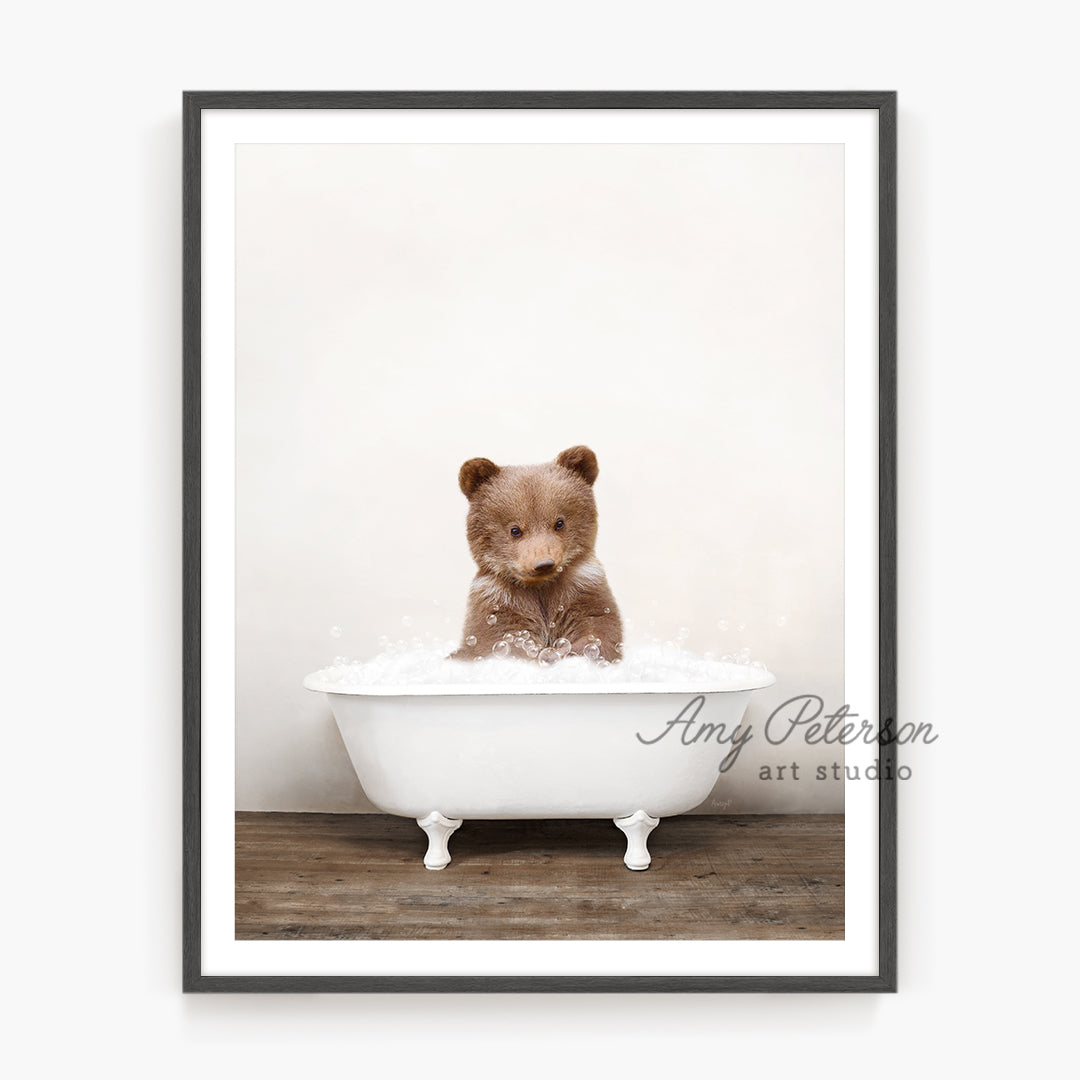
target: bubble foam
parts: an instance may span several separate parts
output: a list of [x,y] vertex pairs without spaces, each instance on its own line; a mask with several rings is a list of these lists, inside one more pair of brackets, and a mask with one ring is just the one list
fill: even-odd
[[527,659],[519,653],[507,656],[491,655],[474,664],[446,658],[457,644],[450,641],[422,647],[386,652],[368,661],[351,661],[338,656],[334,663],[308,676],[303,683],[308,689],[333,693],[433,693],[432,688],[445,688],[451,693],[473,692],[498,693],[526,687],[541,691],[564,692],[579,688],[583,690],[632,690],[635,686],[696,692],[751,689],[766,686],[775,681],[763,664],[707,659],[684,649],[652,645],[624,648],[620,662],[601,664],[575,654],[553,661],[548,648],[533,659]]

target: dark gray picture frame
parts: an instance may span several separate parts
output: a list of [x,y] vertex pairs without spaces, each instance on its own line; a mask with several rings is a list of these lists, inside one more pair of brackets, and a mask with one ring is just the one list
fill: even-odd
[[609,92],[186,92],[183,99],[183,989],[187,992],[415,993],[420,992],[524,993],[741,992],[894,992],[897,988],[897,807],[895,742],[881,745],[878,787],[879,837],[878,975],[869,976],[769,976],[765,977],[601,976],[205,976],[201,970],[201,485],[201,268],[202,246],[201,160],[202,115],[205,110],[454,109],[533,110],[537,109],[876,110],[878,126],[879,538],[879,718],[896,721],[896,357],[897,353],[896,266],[897,97],[895,92],[697,92],[653,91]]

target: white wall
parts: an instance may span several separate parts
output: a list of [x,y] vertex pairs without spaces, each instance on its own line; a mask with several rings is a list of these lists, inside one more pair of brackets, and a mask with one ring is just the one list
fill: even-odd
[[[1069,1052],[1068,859],[1076,737],[1065,681],[1075,641],[1075,539],[1069,498],[1075,452],[1075,149],[1071,111],[1073,13],[1044,1],[1006,12],[960,3],[715,5],[553,4],[519,13],[503,4],[422,5],[191,3],[180,8],[111,2],[20,7],[8,14],[5,95],[4,391],[0,396],[5,498],[3,656],[11,679],[5,699],[7,1054],[35,1077],[69,1077],[103,1061],[113,1077],[290,1077],[357,1067],[468,1075],[495,1049],[525,1077],[602,1066],[628,1076],[717,1067],[767,1077],[931,1076],[957,1059],[970,1071],[1052,1073]],[[918,757],[900,798],[900,994],[886,998],[779,996],[219,996],[183,999],[179,993],[179,92],[181,88],[362,88],[898,88],[901,92],[901,597],[900,702],[906,715],[936,723],[942,739]]]
[[[777,685],[755,696],[746,720],[759,733],[769,713],[794,695],[816,693],[833,709],[844,704],[844,147],[823,145],[244,145],[236,152],[237,807],[248,810],[369,810],[324,700],[300,689],[302,676],[340,655],[367,659],[379,652],[378,638],[458,638],[474,566],[463,535],[466,504],[455,479],[462,460],[481,455],[505,464],[550,460],[564,447],[587,442],[599,455],[600,555],[628,626],[627,646],[686,635],[686,648],[720,655],[748,648],[778,674]],[[815,780],[814,768],[844,758],[833,746],[771,746],[759,737],[717,786],[704,811],[843,810],[843,782]],[[801,781],[759,781],[759,764],[794,760],[803,767]],[[877,702],[853,702],[852,709],[874,716]]]

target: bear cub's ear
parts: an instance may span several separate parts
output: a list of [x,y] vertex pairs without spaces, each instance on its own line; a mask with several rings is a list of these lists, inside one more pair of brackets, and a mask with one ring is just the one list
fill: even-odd
[[561,452],[556,459],[557,464],[579,475],[590,485],[594,483],[598,475],[598,465],[595,453],[586,446],[580,445],[568,449]]
[[461,490],[466,497],[471,499],[479,487],[499,473],[502,469],[487,458],[475,458],[467,461],[462,465],[459,474],[459,485]]

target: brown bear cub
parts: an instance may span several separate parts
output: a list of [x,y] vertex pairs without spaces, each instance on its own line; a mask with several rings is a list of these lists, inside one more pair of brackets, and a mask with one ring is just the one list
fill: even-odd
[[620,657],[622,637],[620,615],[594,548],[597,531],[597,513],[592,486],[598,475],[597,457],[587,446],[575,446],[560,453],[554,462],[538,465],[501,467],[486,458],[469,459],[459,470],[459,486],[469,501],[466,537],[479,570],[471,585],[461,646],[451,656],[459,660],[507,653],[500,642],[507,641],[512,656],[535,657],[546,647],[565,655],[568,643],[571,653],[614,662]]

